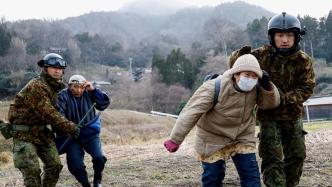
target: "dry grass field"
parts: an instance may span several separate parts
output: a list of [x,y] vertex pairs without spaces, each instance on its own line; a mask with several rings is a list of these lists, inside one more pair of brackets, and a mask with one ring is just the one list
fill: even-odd
[[[161,186],[200,186],[200,181],[201,169],[200,164],[196,159],[193,147],[194,129],[189,135],[176,153],[168,153],[163,147],[163,142],[167,137],[176,119],[156,116],[148,114],[131,111],[121,110],[107,110],[102,113],[103,125],[102,136],[103,148],[107,158],[108,159],[103,178],[103,182],[104,186],[117,186],[121,187],[134,186],[144,186],[148,187]],[[318,123],[306,124],[305,128],[309,133],[306,138],[307,152],[307,158],[304,167],[303,175],[299,186],[306,187],[325,187],[332,186],[332,122],[322,123]],[[12,159],[12,155],[10,151],[11,140],[4,140],[1,136],[0,141],[0,186],[23,186],[23,180],[18,170],[13,167]],[[227,161],[227,171],[224,183],[226,187],[234,187],[239,186],[239,179],[232,161]],[[70,174],[66,166],[64,166],[57,186],[80,186]],[[86,162],[90,180],[92,180],[93,176],[91,162],[91,158],[86,154]],[[0,109],[0,117],[5,119],[8,104],[4,103]],[[64,165],[66,163],[64,155],[60,155]]]

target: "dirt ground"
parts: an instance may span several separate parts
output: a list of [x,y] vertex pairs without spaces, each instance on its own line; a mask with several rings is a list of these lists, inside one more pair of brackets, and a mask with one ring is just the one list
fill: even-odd
[[[193,148],[194,133],[192,131],[176,153],[168,153],[164,148],[162,143],[166,138],[172,127],[174,119],[146,116],[144,118],[135,116],[142,114],[134,113],[130,113],[131,119],[119,118],[119,116],[124,115],[128,116],[128,112],[118,111],[111,114],[118,115],[117,119],[114,118],[108,119],[107,114],[103,114],[103,120],[110,121],[113,125],[105,126],[102,135],[104,152],[108,160],[103,177],[103,185],[120,187],[135,186],[153,187],[157,186],[174,187],[178,187],[200,186],[200,178],[202,170],[200,164],[197,160]],[[304,167],[304,170],[299,187],[332,187],[332,128],[327,129],[313,130],[306,136],[307,156]],[[14,168],[11,159],[11,152],[0,152],[0,186],[23,186],[23,180],[18,170]],[[226,175],[224,182],[224,187],[233,187],[240,186],[239,179],[232,161],[228,161]],[[80,186],[71,175],[66,166],[63,167],[57,187],[68,186]],[[86,162],[90,180],[92,180],[93,176],[91,161],[90,157],[86,155]],[[64,155],[61,155],[62,160],[65,165],[65,160]],[[121,137],[115,135],[121,135]]]

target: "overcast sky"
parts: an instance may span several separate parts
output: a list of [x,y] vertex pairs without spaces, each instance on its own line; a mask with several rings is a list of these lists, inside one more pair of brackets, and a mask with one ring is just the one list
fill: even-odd
[[[40,19],[63,19],[63,18],[76,16],[93,11],[114,11],[119,10],[122,6],[136,0],[55,0],[0,0],[0,17],[5,17],[5,19],[10,21],[35,18]],[[249,3],[260,6],[275,13],[279,13],[283,11],[289,12],[291,14],[296,15],[300,14],[301,16],[308,15],[318,18],[325,16],[326,17],[329,11],[332,10],[332,0],[242,0]],[[215,6],[225,2],[230,2],[234,0],[174,0],[181,4],[196,6]]]

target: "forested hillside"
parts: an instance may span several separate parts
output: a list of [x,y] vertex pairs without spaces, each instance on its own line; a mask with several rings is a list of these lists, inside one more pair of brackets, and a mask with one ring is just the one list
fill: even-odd
[[[74,73],[80,73],[92,80],[101,80],[111,82],[111,86],[104,89],[111,90],[114,100],[113,107],[147,111],[155,109],[165,112],[176,113],[178,109],[201,83],[204,76],[209,73],[222,73],[227,67],[228,56],[234,50],[244,45],[251,45],[255,47],[268,43],[267,36],[267,22],[274,13],[257,6],[238,1],[231,3],[223,3],[215,7],[188,8],[170,7],[161,14],[147,14],[143,3],[140,7],[133,5],[124,10],[113,12],[91,12],[77,17],[73,17],[62,20],[29,20],[9,22],[2,18],[0,25],[0,94],[1,99],[9,99],[40,71],[35,63],[45,54],[51,52],[59,52],[70,65],[66,70],[65,79]],[[332,61],[332,11],[328,16],[317,19],[309,16],[299,17],[307,32],[301,43],[302,49],[314,57],[317,80],[316,95],[327,95],[332,93],[331,65]],[[131,11],[130,7],[136,7],[135,11]]]

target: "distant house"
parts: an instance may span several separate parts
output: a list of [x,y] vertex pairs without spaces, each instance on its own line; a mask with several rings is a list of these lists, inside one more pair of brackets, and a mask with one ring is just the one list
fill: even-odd
[[314,97],[309,99],[303,103],[305,111],[304,112],[304,120],[308,122],[312,121],[323,120],[332,120],[332,96],[327,96],[323,97]]
[[59,53],[60,54],[66,51],[67,49],[68,48],[60,47],[50,47],[49,50],[50,52],[55,53]]
[[44,55],[48,54],[49,53],[56,53],[61,54],[65,52],[66,50],[67,52],[67,48],[61,47],[49,47],[48,50],[41,50],[41,54]]

